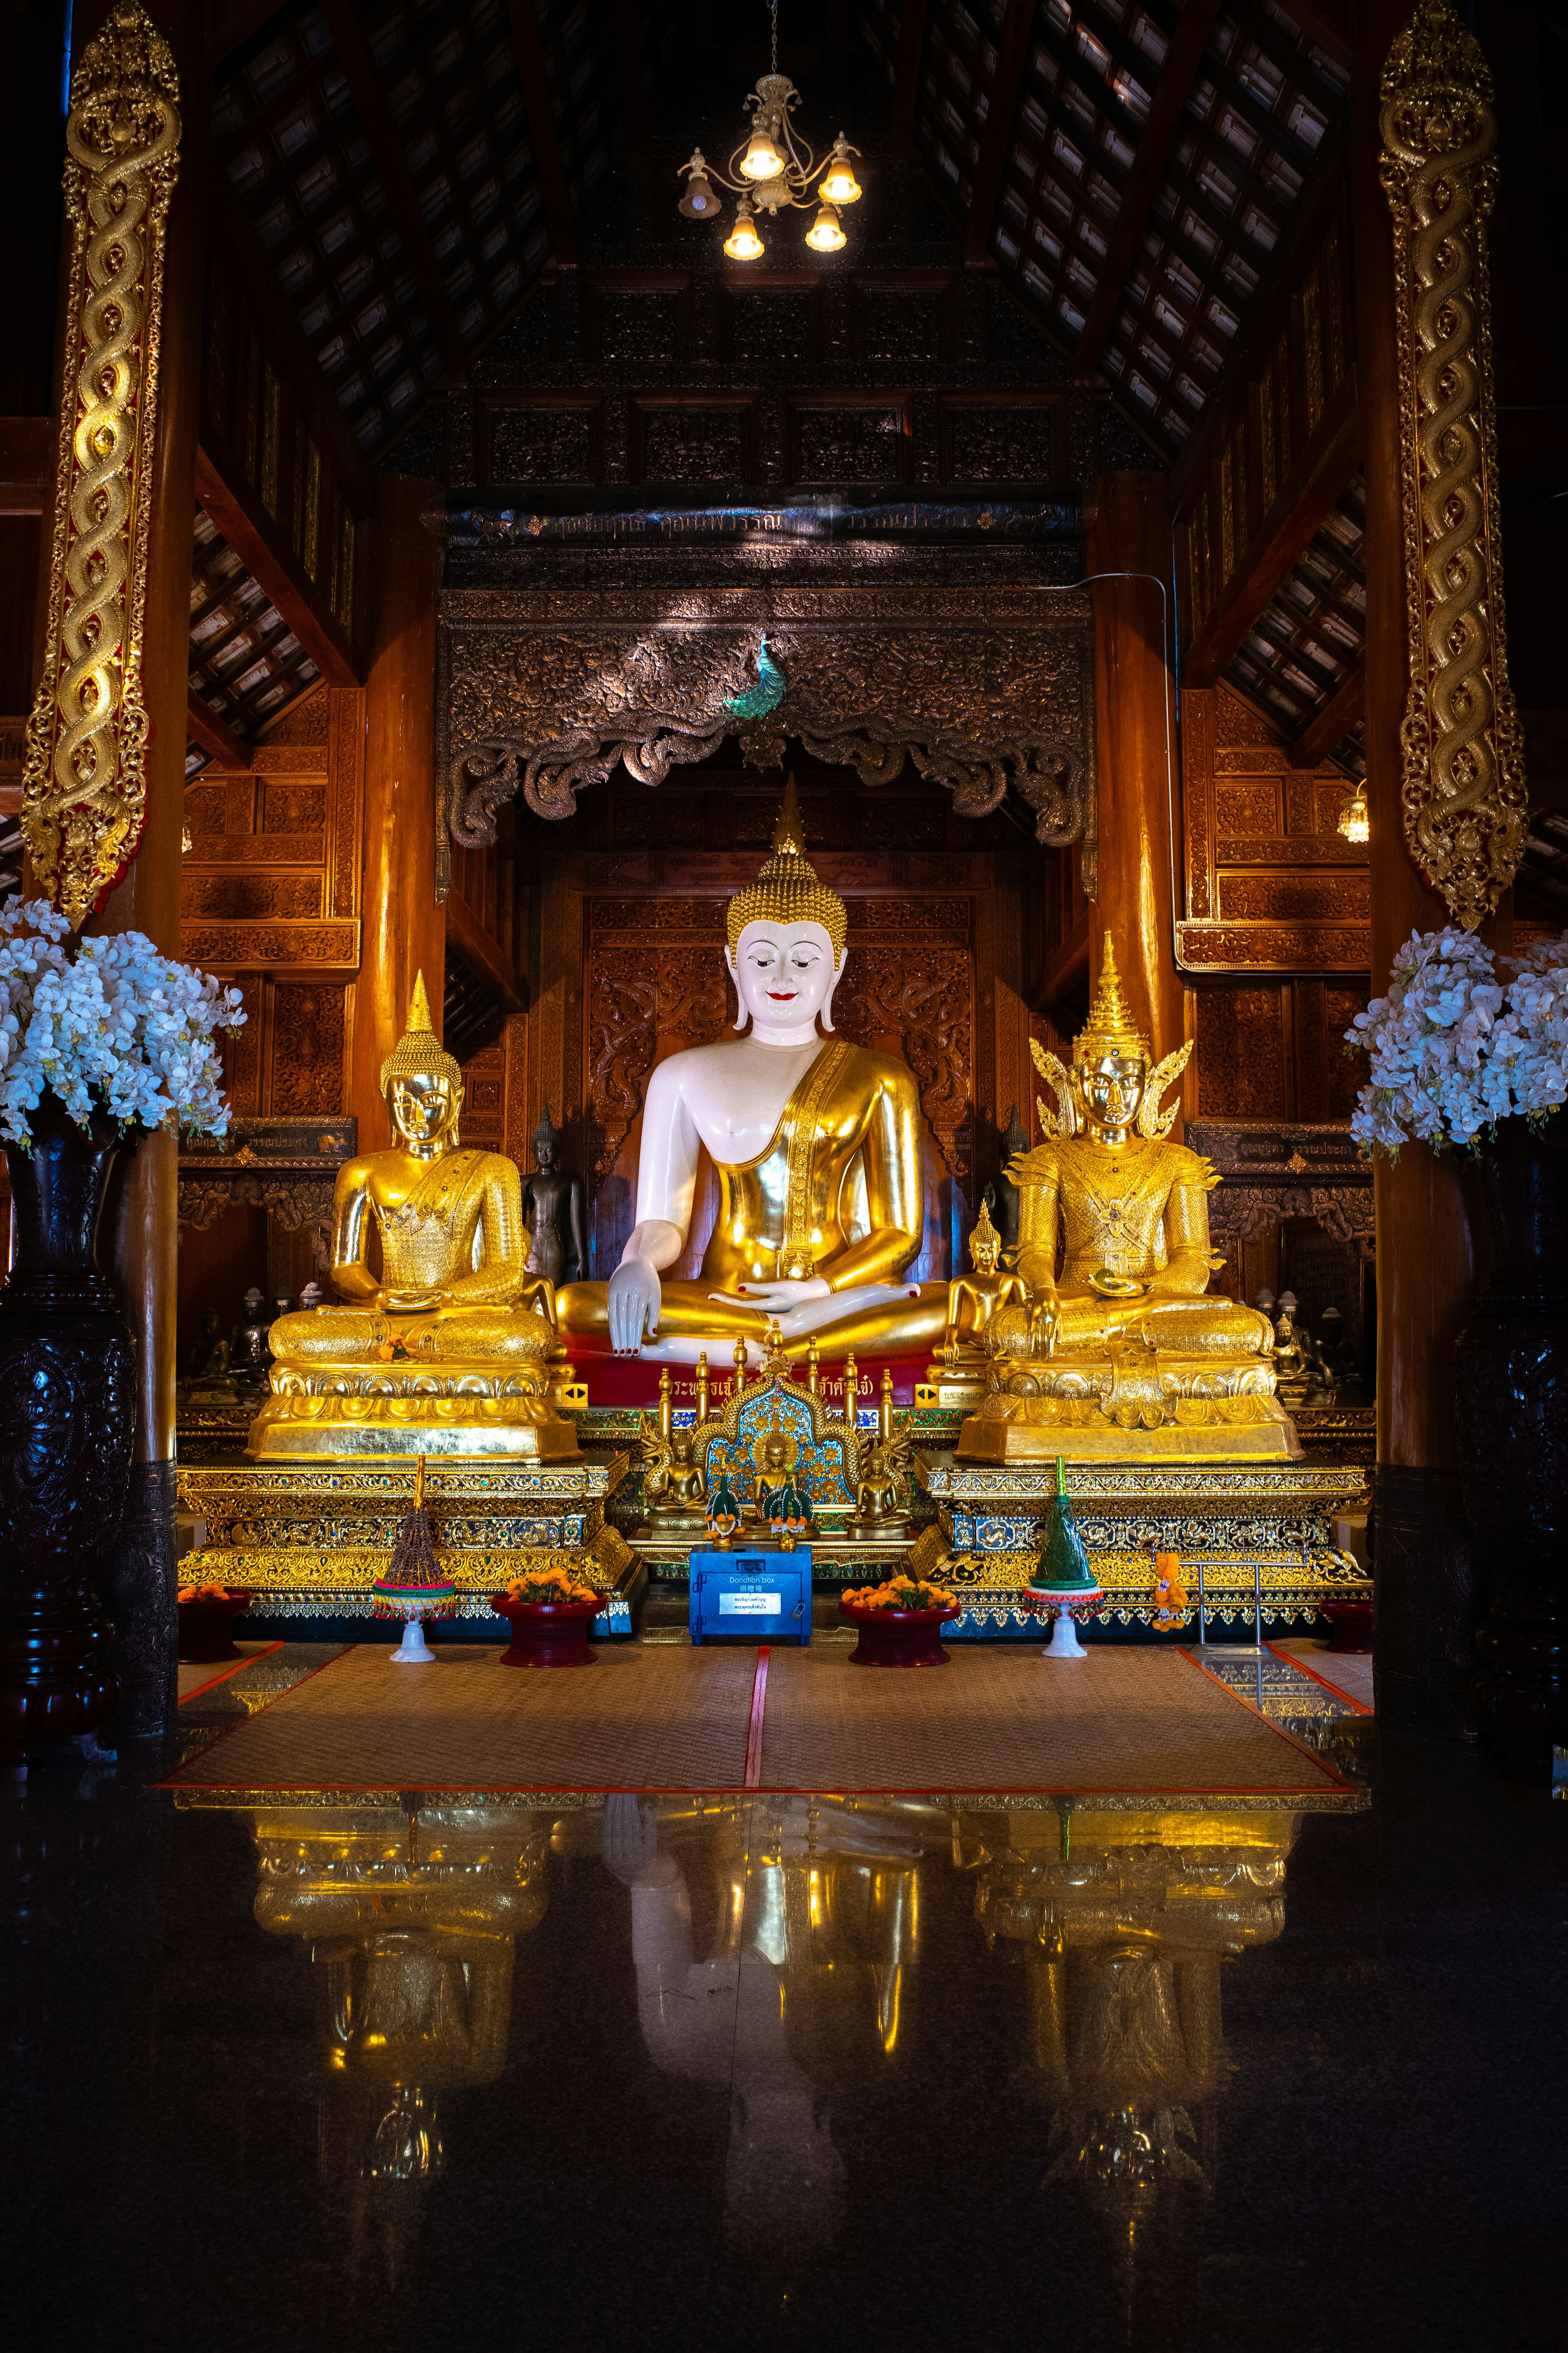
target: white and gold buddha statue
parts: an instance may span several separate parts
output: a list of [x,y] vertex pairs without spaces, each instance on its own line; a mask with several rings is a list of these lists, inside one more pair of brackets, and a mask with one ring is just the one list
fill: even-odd
[[1100,978],[1069,1070],[1035,1042],[1031,1050],[1057,1096],[1056,1110],[1038,1104],[1047,1140],[1009,1165],[1021,1197],[1017,1272],[1029,1286],[1029,1305],[1004,1307],[987,1326],[994,1388],[964,1426],[957,1451],[963,1460],[1284,1460],[1300,1455],[1293,1430],[1275,1395],[1272,1327],[1259,1312],[1207,1292],[1213,1271],[1225,1261],[1210,1249],[1206,1195],[1218,1181],[1206,1160],[1169,1139],[1177,1108],[1161,1111],[1161,1099],[1186,1065],[1190,1042],[1158,1062],[1128,1013],[1108,934]]
[[[517,1166],[500,1154],[459,1145],[462,1071],[434,1037],[422,975],[416,979],[405,1033],[379,1074],[395,1138],[390,1147],[353,1159],[340,1169],[334,1191],[331,1282],[343,1303],[288,1314],[271,1325],[271,1395],[251,1427],[247,1451],[265,1461],[363,1455],[499,1455],[549,1460],[578,1456],[575,1430],[549,1405],[550,1361],[558,1349],[551,1283],[525,1273],[528,1248]],[[372,1233],[379,1239],[381,1274],[369,1264]]]
[[[777,1319],[785,1344],[816,1338],[821,1358],[930,1352],[944,1330],[948,1285],[903,1280],[923,1242],[921,1115],[916,1082],[905,1063],[834,1037],[831,1001],[846,968],[847,909],[808,863],[792,777],[768,858],[756,882],[730,902],[725,957],[740,999],[739,1037],[672,1054],[653,1071],[644,1105],[636,1224],[608,1283],[583,1282],[562,1289],[556,1303],[563,1333],[607,1336],[616,1351],[692,1362],[703,1349],[744,1339],[760,1362],[770,1318]],[[718,1175],[720,1209],[697,1279],[668,1277],[688,1242],[702,1148]]]

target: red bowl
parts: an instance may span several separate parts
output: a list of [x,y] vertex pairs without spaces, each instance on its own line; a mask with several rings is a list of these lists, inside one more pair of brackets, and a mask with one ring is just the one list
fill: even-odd
[[500,1663],[510,1667],[578,1666],[595,1662],[596,1654],[587,1644],[588,1625],[606,1606],[602,1596],[587,1602],[540,1603],[515,1599],[503,1593],[491,1596],[489,1608],[511,1625],[511,1640]]
[[862,1608],[840,1599],[840,1615],[858,1629],[859,1638],[849,1662],[876,1666],[935,1666],[949,1663],[949,1653],[939,1645],[938,1631],[942,1625],[963,1614],[961,1603],[915,1610]]
[[1338,1653],[1369,1653],[1373,1647],[1373,1608],[1368,1600],[1348,1600],[1321,1604],[1321,1614],[1330,1624],[1330,1651]]
[[233,1619],[248,1608],[253,1597],[249,1591],[229,1590],[217,1599],[177,1602],[177,1651],[181,1663],[214,1663],[233,1660],[240,1655],[232,1635]]

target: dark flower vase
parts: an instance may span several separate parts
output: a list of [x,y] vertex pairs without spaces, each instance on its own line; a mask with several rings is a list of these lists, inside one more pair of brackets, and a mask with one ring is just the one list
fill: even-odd
[[86,1134],[50,1092],[31,1114],[33,1149],[6,1146],[14,1222],[13,1265],[0,1293],[0,1756],[16,1760],[35,1745],[97,1730],[112,1715],[118,1694],[111,1630],[98,1590],[126,1500],[133,1429],[134,1361],[131,1334],[97,1261],[97,1240],[110,1170],[125,1144],[114,1121],[98,1117]]
[[1515,1771],[1549,1773],[1552,1743],[1568,1743],[1568,1116],[1559,1114],[1538,1134],[1518,1118],[1502,1123],[1479,1164],[1495,1246],[1494,1271],[1456,1347],[1456,1393],[1460,1462],[1467,1514],[1491,1585],[1489,1609],[1476,1637],[1484,1666],[1475,1692],[1482,1737]]

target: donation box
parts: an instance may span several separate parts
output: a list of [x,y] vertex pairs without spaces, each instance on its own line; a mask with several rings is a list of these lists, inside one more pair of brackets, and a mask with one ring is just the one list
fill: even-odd
[[754,1641],[792,1640],[803,1645],[810,1642],[813,1554],[805,1546],[793,1551],[694,1549],[689,1558],[689,1617],[691,1642],[696,1646],[711,1637],[738,1637]]

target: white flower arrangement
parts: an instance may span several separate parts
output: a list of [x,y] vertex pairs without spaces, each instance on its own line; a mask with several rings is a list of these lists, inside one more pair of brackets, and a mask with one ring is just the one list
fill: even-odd
[[223,1068],[215,1032],[237,1030],[246,1020],[239,992],[160,954],[142,933],[73,940],[68,921],[46,902],[12,899],[0,911],[0,1142],[30,1147],[30,1113],[51,1088],[80,1125],[107,1112],[126,1130],[177,1126],[220,1137],[227,1132],[228,1110],[219,1086]]
[[1347,1048],[1371,1052],[1371,1081],[1361,1089],[1351,1131],[1364,1149],[1383,1148],[1393,1157],[1405,1141],[1473,1146],[1502,1119],[1519,1116],[1538,1126],[1568,1102],[1568,937],[1540,944],[1516,955],[1499,957],[1472,934],[1451,926],[1412,936],[1395,954],[1388,996],[1373,1000],[1346,1034]]

